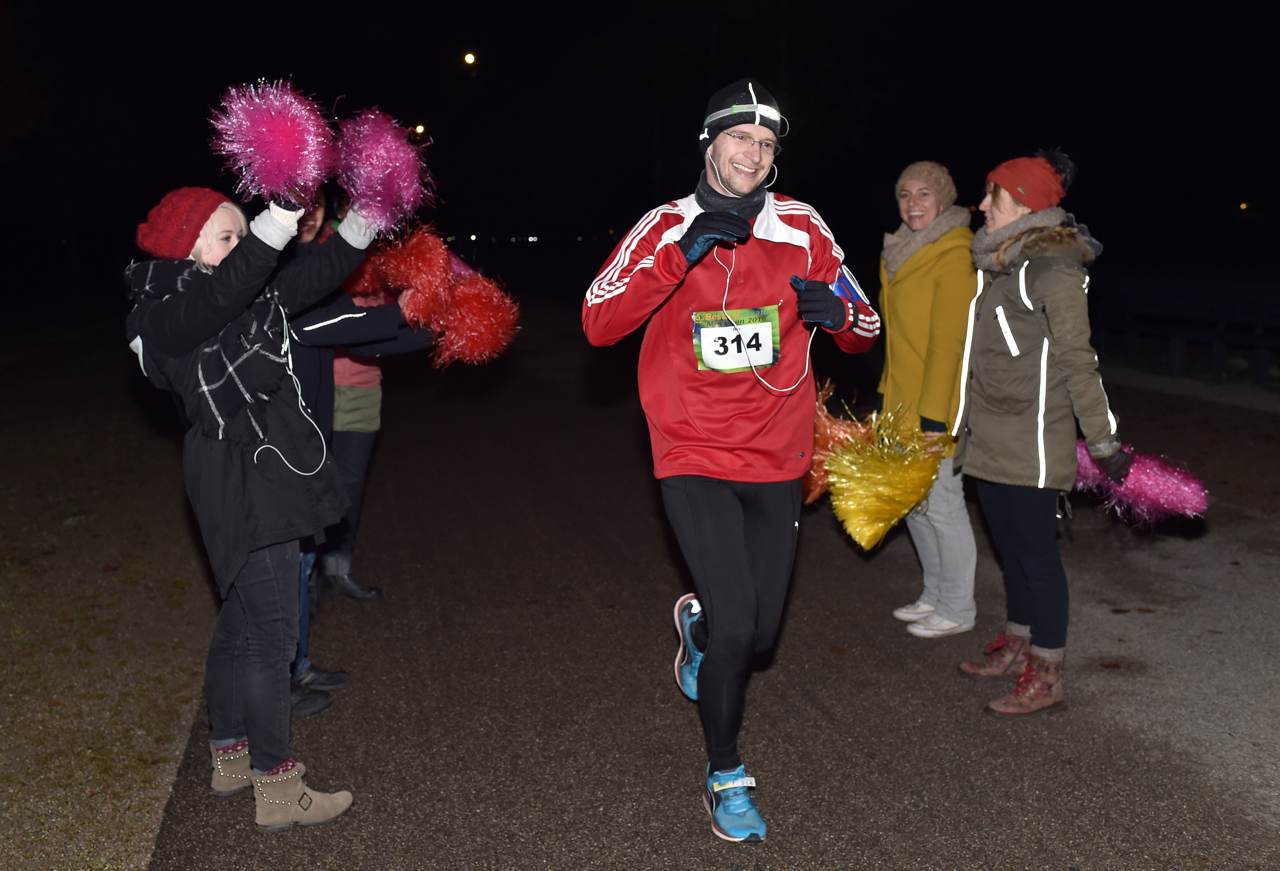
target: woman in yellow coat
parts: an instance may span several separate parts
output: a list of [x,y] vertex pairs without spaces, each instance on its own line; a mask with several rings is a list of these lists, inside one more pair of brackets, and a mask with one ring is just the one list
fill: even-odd
[[958,411],[959,375],[965,342],[968,308],[977,280],[970,249],[969,210],[954,205],[957,190],[946,168],[932,161],[913,163],[902,172],[895,191],[903,223],[895,233],[885,235],[881,264],[880,310],[885,338],[885,365],[879,387],[881,407],[888,412],[900,408],[904,419],[945,442],[944,457],[937,480],[924,504],[906,520],[923,569],[923,592],[917,601],[894,610],[895,618],[908,622],[907,630],[918,637],[942,637],[973,629],[976,611],[973,594],[976,548],[959,476],[953,468],[954,445],[947,436]]

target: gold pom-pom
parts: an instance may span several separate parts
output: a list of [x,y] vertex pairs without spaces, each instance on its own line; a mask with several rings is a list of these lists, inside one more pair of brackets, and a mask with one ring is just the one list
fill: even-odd
[[826,409],[826,403],[834,393],[835,387],[829,379],[818,390],[816,404],[814,449],[810,468],[802,480],[803,504],[812,504],[827,491],[827,476],[825,461],[832,451],[852,439],[869,439],[870,424],[836,417]]
[[951,441],[950,436],[927,434],[904,422],[899,409],[873,416],[867,439],[850,439],[832,451],[826,462],[827,478],[834,512],[852,538],[867,551],[879,544],[890,529],[915,509],[928,494],[939,471],[944,449]]

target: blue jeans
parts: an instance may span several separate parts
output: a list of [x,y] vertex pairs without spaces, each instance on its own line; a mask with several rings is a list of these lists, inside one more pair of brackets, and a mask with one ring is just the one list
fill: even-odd
[[291,667],[292,674],[297,677],[310,669],[312,665],[308,657],[311,614],[310,589],[310,576],[317,558],[316,551],[305,550],[300,552],[299,565],[299,632],[296,658]]
[[326,542],[321,547],[321,569],[327,575],[351,574],[355,536],[360,516],[367,473],[377,432],[334,431],[332,441],[332,458],[349,503],[346,515],[336,525],[326,528]]
[[273,545],[250,552],[248,560],[228,589],[217,621],[206,664],[206,691],[213,741],[249,737],[251,766],[267,772],[290,758],[290,667],[298,641],[298,598],[299,546],[297,540]]
[[1007,617],[1009,622],[1031,627],[1033,645],[1047,651],[1065,648],[1069,611],[1068,583],[1057,542],[1057,490],[1001,484],[978,480],[977,487],[980,503],[1002,562],[1007,598]]

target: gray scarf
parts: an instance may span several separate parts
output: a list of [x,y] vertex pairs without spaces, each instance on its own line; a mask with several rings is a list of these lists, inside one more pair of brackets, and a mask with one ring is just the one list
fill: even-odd
[[750,194],[744,197],[730,197],[716,191],[707,181],[705,170],[700,174],[695,193],[698,204],[705,212],[730,212],[748,220],[755,218],[762,210],[765,198],[768,192],[765,185],[760,185]]
[[1022,249],[1030,237],[1026,232],[1035,229],[1055,228],[1062,225],[1068,218],[1067,212],[1058,207],[1052,207],[1036,212],[1030,213],[991,233],[983,229],[976,232],[971,244],[971,248],[975,265],[980,270],[998,272],[1008,272],[1013,264],[1019,262]]
[[896,273],[911,257],[925,246],[936,241],[948,232],[958,227],[969,225],[971,215],[968,209],[953,205],[943,210],[933,221],[918,231],[913,230],[904,222],[894,234],[885,234],[882,252],[888,280],[892,281]]

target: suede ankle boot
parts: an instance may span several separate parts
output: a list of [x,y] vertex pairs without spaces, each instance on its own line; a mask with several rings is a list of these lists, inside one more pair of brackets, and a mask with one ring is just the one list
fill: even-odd
[[1025,670],[1031,644],[1030,639],[1015,635],[1007,635],[1002,631],[996,639],[984,648],[985,659],[963,662],[958,665],[961,672],[972,677],[981,678],[1018,678]]
[[210,743],[212,770],[211,789],[218,797],[227,797],[240,793],[251,785],[252,772],[249,758],[248,743],[246,739],[227,747],[219,748]]
[[257,826],[265,832],[277,832],[296,824],[306,826],[323,824],[337,818],[346,812],[353,802],[353,795],[346,790],[329,794],[317,792],[306,787],[302,781],[306,771],[304,764],[290,760],[283,765],[264,775],[253,774]]
[[1061,709],[1066,703],[1062,681],[1063,661],[1048,661],[1032,653],[1028,658],[1026,669],[1018,679],[1016,687],[1010,694],[987,705],[988,710],[1003,716],[1014,717],[1027,716],[1049,710]]

